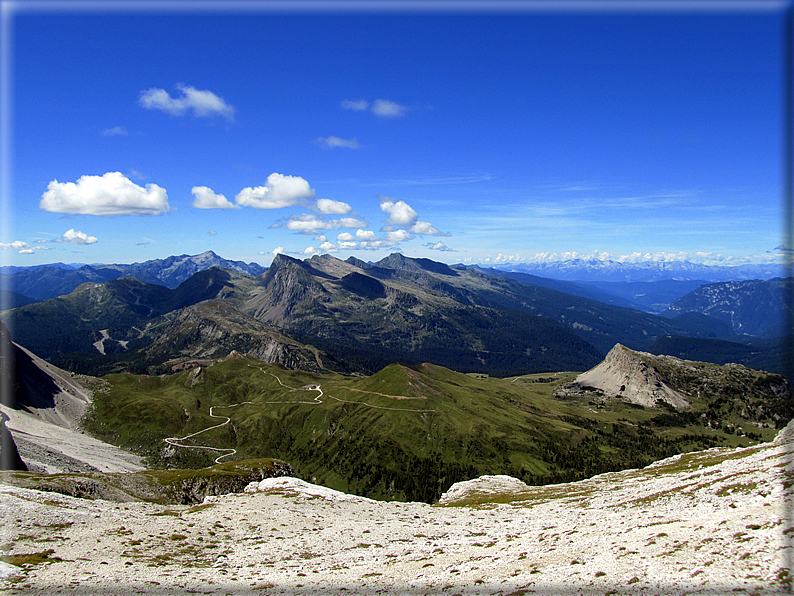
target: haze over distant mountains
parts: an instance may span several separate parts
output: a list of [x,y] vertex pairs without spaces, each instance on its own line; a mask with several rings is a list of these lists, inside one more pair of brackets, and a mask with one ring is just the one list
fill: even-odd
[[789,275],[789,270],[785,265],[775,264],[748,264],[732,266],[709,265],[687,261],[657,261],[627,262],[605,259],[568,259],[570,260],[497,264],[493,266],[499,270],[521,272],[560,280],[598,282],[649,282],[665,280],[701,280],[705,282],[756,279],[767,279]]

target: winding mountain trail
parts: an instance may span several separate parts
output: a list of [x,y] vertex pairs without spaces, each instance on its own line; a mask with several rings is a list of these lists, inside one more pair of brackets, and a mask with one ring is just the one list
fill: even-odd
[[[169,437],[162,440],[170,446],[192,449],[201,449],[218,452],[227,452],[213,460],[217,465],[221,460],[237,453],[237,449],[229,448],[218,448],[200,445],[187,445],[179,444],[183,441],[204,433],[231,424],[231,418],[226,416],[213,414],[213,409],[218,408],[229,408],[249,404],[296,404],[319,405],[323,403],[322,397],[325,396],[338,402],[362,405],[376,409],[422,413],[438,412],[434,409],[422,409],[400,408],[375,405],[360,401],[347,400],[324,394],[320,384],[312,384],[299,388],[291,387],[284,384],[278,376],[259,367],[249,366],[257,368],[263,373],[274,377],[281,386],[291,391],[319,391],[318,395],[312,400],[272,400],[255,402],[251,401],[240,402],[235,404],[211,406],[209,410],[209,416],[213,418],[225,418],[224,422],[209,427],[182,437]],[[406,396],[396,396],[356,389],[348,388],[350,390],[397,399],[425,399]]]
[[211,430],[222,427],[230,423],[231,419],[229,417],[212,414],[215,407],[235,407],[241,405],[255,403],[248,401],[235,404],[216,406],[211,406],[209,410],[209,416],[215,418],[225,418],[224,422],[193,433],[180,438],[176,437],[171,437],[163,439],[167,444],[175,447],[179,447],[191,449],[201,449],[219,452],[228,452],[213,460],[216,464],[221,463],[220,460],[235,454],[238,450],[231,448],[216,448],[208,446],[196,445],[182,445],[177,443]]

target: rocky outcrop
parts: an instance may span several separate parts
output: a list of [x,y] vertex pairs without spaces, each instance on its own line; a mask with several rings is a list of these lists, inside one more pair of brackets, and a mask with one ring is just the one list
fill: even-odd
[[554,394],[558,399],[585,398],[597,405],[616,398],[628,403],[645,407],[670,407],[680,410],[689,409],[713,428],[730,428],[738,417],[761,427],[782,428],[794,417],[794,403],[788,382],[782,375],[755,370],[733,363],[722,365],[680,359],[672,356],[657,355],[633,350],[617,344],[598,366],[578,376],[573,383],[560,387]]
[[250,483],[272,478],[295,475],[293,468],[285,462],[269,459],[256,459],[219,464],[206,468],[191,470],[148,470],[139,472],[106,474],[95,472],[49,475],[45,474],[8,475],[0,477],[3,483],[43,491],[92,500],[99,499],[116,502],[128,502],[143,501],[162,504],[185,505],[200,503],[207,497],[243,492]]
[[287,463],[279,461],[272,461],[264,465],[260,463],[249,468],[249,462],[242,462],[230,465],[223,464],[205,469],[208,473],[201,473],[191,474],[177,482],[173,483],[164,491],[169,503],[180,504],[189,504],[202,503],[207,496],[219,496],[227,494],[243,492],[248,485],[253,482],[259,482],[265,479],[287,476],[291,477],[295,475],[293,468]]
[[631,350],[617,343],[603,361],[596,367],[578,376],[575,381],[559,390],[556,396],[563,397],[580,394],[592,394],[597,400],[603,401],[613,398],[621,399],[625,402],[646,407],[657,407],[661,404],[666,404],[677,409],[686,409],[691,406],[685,395],[669,386],[662,378],[657,370],[640,357],[642,353]]

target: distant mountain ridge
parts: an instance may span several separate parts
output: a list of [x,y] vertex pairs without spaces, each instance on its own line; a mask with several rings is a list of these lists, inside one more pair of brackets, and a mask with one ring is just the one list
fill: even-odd
[[701,313],[728,324],[736,335],[748,335],[765,338],[780,337],[792,332],[784,326],[792,313],[792,305],[788,303],[794,278],[775,278],[768,280],[755,280],[720,282],[703,285],[673,302],[662,315],[672,317],[687,313]]
[[788,275],[785,265],[771,264],[754,264],[731,266],[708,265],[686,261],[646,261],[637,263],[595,259],[569,259],[571,260],[524,263],[507,263],[494,265],[498,270],[521,272],[549,278],[569,281],[616,282],[650,282],[664,280],[701,280],[708,282],[754,279],[767,279]]
[[25,296],[39,300],[44,300],[68,294],[83,283],[90,282],[99,283],[123,277],[134,277],[141,281],[174,289],[196,273],[214,267],[218,267],[253,275],[259,275],[265,271],[264,267],[255,263],[227,260],[210,251],[197,255],[180,255],[138,263],[126,264],[84,265],[74,269],[59,265],[38,267],[0,275],[5,287]]

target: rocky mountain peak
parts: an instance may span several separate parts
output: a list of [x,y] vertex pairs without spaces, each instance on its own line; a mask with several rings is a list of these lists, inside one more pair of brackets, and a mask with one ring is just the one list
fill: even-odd
[[633,351],[618,343],[612,349],[598,366],[578,376],[573,383],[562,388],[560,396],[591,393],[603,400],[619,398],[628,403],[649,407],[658,407],[662,402],[677,409],[686,409],[691,406],[684,394],[668,385],[655,367],[649,364],[644,357],[659,358],[649,354]]
[[459,276],[458,272],[443,263],[423,258],[409,258],[400,253],[393,253],[374,264],[375,266],[389,269],[428,272],[445,275],[454,276]]

